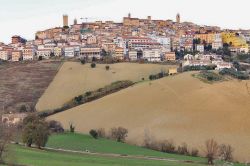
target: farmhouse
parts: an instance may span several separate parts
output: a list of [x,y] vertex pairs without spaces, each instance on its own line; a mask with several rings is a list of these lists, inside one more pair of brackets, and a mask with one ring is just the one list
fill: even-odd
[[176,59],[176,57],[175,52],[168,52],[170,53],[166,53],[165,56],[165,60],[168,61],[175,61]]
[[190,54],[188,54],[184,56],[184,60],[194,60],[194,56]]
[[177,68],[170,68],[168,72],[169,75],[173,75],[178,73]]
[[183,66],[208,66],[212,64],[210,60],[190,60],[183,62]]
[[18,124],[18,123],[23,121],[26,116],[27,118],[27,114],[21,113],[17,114],[3,114],[2,117],[2,123],[4,123],[8,125],[14,125]]
[[226,62],[220,62],[222,63],[217,63],[217,65],[216,70],[229,69],[233,67],[234,66],[230,63]]

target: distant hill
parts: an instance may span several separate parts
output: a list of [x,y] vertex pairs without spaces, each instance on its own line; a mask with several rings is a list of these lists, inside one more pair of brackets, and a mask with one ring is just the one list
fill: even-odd
[[63,124],[65,128],[69,128],[69,122],[75,123],[77,132],[88,133],[90,129],[101,128],[108,130],[112,127],[121,126],[128,128],[129,132],[128,141],[131,143],[142,144],[144,139],[145,133],[156,140],[173,139],[177,145],[186,142],[189,147],[195,147],[203,151],[204,142],[208,139],[212,138],[216,139],[219,143],[226,143],[231,145],[235,148],[234,156],[237,160],[244,161],[249,160],[250,144],[250,120],[250,88],[250,81],[244,81],[232,80],[211,84],[207,84],[191,76],[192,73],[184,73],[176,76],[172,76],[151,82],[145,82],[90,103],[75,108],[49,117],[49,119],[59,120]]
[[75,97],[84,93],[92,90],[96,90],[112,83],[112,82],[126,80],[137,81],[141,81],[143,77],[146,81],[148,79],[150,74],[154,74],[158,73],[162,71],[167,72],[170,67],[176,67],[174,66],[170,66],[154,64],[146,64],[126,63],[122,63],[110,64],[110,70],[106,72],[105,64],[97,64],[95,69],[90,67],[90,64],[83,65],[79,62],[65,62],[56,76],[53,81],[43,95],[39,100],[36,106],[37,110],[41,111],[53,109],[58,108],[62,106],[69,101]]

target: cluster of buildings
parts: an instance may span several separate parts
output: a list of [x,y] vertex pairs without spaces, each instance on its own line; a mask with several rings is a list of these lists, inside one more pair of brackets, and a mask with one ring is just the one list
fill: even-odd
[[221,55],[211,54],[197,54],[194,56],[190,54],[188,54],[184,56],[183,64],[182,62],[183,67],[188,66],[216,66],[216,70],[228,69],[233,68],[233,64],[232,63],[223,61],[223,60]]
[[69,25],[68,16],[63,14],[63,27],[58,27],[40,31],[35,34],[35,39],[28,41],[19,36],[13,36],[11,44],[0,43],[0,60],[11,61],[31,60],[39,58],[47,59],[53,56],[60,57],[62,56],[71,58],[75,57],[89,59],[101,59],[104,55],[109,55],[118,60],[134,61],[143,60],[152,62],[169,61],[176,61],[175,51],[195,51],[204,54],[207,48],[217,50],[223,47],[223,44],[227,43],[231,52],[242,53],[240,52],[249,53],[250,31],[244,30],[222,30],[218,27],[214,26],[201,26],[188,22],[181,22],[180,14],[177,14],[176,21],[168,20],[153,20],[150,15],[145,19],[133,18],[130,13],[128,16],[123,18],[123,23],[118,23],[111,21],[102,22],[101,21],[77,23],[75,18],[73,25]]

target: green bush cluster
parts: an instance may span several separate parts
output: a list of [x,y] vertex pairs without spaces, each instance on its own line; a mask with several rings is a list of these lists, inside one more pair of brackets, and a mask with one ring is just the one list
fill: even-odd
[[187,66],[183,67],[183,71],[193,71],[208,70],[215,70],[216,66],[214,65],[210,65],[208,66]]
[[219,73],[219,74],[224,75],[229,75],[235,78],[242,80],[248,80],[249,79],[249,75],[245,73],[238,71],[237,71],[234,69],[222,69]]
[[155,80],[160,79],[166,76],[168,76],[168,74],[164,72],[160,72],[160,73],[153,75],[153,74],[149,76],[149,80]]
[[199,77],[201,77],[201,78],[211,82],[214,81],[219,81],[223,79],[222,76],[219,75],[213,72],[209,71],[204,70],[206,71],[202,71],[199,73]]

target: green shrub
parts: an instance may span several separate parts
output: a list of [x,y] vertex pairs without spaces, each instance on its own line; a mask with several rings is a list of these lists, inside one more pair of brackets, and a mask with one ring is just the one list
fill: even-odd
[[76,99],[74,99],[77,104],[81,103],[83,98],[83,96],[81,95],[78,96],[74,98]]
[[72,123],[70,123],[70,132],[73,133],[75,132],[75,125],[74,127]]
[[235,78],[242,80],[248,80],[249,79],[249,75],[246,73],[242,73],[244,72],[237,71],[234,69],[222,69],[219,73],[219,74],[224,75],[229,75]]
[[149,80],[153,80],[160,79],[166,76],[167,76],[167,74],[163,72],[160,72],[160,73],[153,75],[153,74],[149,76]]
[[95,63],[91,63],[91,68],[95,68],[96,66],[96,64]]
[[98,134],[97,131],[92,129],[92,131],[91,129],[89,133],[93,138],[97,139],[98,138]]
[[200,73],[198,75],[199,77],[206,80],[211,82],[212,81],[219,81],[223,79],[223,77],[219,75],[218,74],[211,71],[203,70],[205,71],[200,71]]
[[163,141],[160,145],[161,149],[162,152],[169,153],[175,153],[175,146],[173,141],[171,140],[165,140],[167,141]]
[[89,91],[85,93],[85,96],[89,96],[93,93]]
[[215,70],[216,66],[214,65],[210,65],[208,66],[187,66],[183,67],[183,71],[192,71],[207,70]]
[[108,66],[105,67],[107,71],[110,70],[110,66],[106,65]]
[[81,64],[85,64],[86,63],[85,59],[82,59],[80,60]]
[[188,155],[189,154],[188,150],[187,145],[188,144],[184,143],[180,146],[178,146],[177,153],[183,155]]
[[193,148],[191,151],[191,156],[196,157],[197,157],[199,153],[198,149]]

